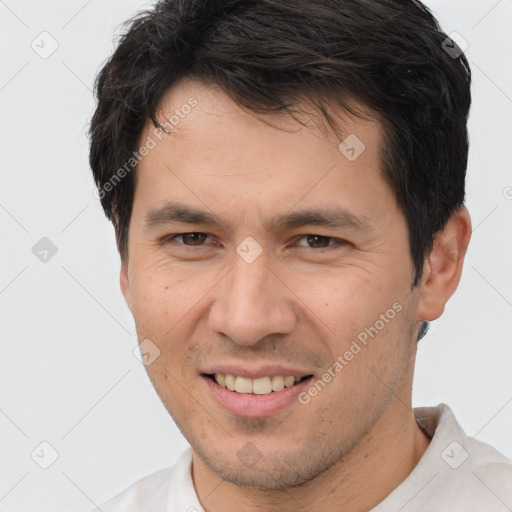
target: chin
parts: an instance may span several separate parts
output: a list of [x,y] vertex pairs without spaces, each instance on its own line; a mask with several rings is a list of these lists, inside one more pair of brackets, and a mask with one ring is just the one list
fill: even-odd
[[313,479],[327,470],[341,458],[330,449],[326,455],[325,450],[316,451],[310,447],[305,450],[297,451],[296,447],[292,447],[289,452],[278,452],[274,450],[268,454],[260,452],[253,443],[248,442],[239,452],[233,452],[231,456],[225,451],[221,453],[209,450],[207,454],[201,449],[193,446],[193,450],[209,469],[223,480],[240,487],[246,487],[269,490],[277,490],[299,486]]

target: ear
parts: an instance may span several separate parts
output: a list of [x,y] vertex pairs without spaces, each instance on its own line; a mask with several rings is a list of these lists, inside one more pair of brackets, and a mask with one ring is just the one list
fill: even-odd
[[455,291],[460,281],[465,256],[471,235],[471,222],[469,214],[465,207],[461,206],[454,212],[443,230],[435,237],[433,249],[425,262],[419,293],[419,299],[417,315],[418,320],[430,321],[440,317],[444,311],[445,304]]
[[131,312],[133,306],[131,298],[131,294],[129,277],[128,273],[127,262],[121,262],[120,279],[120,286],[125,300]]

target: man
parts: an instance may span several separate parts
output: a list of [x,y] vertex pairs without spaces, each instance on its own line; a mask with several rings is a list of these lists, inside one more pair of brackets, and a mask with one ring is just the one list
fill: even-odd
[[446,405],[412,410],[411,397],[416,345],[429,322],[439,317],[458,284],[471,231],[470,217],[463,203],[468,144],[466,123],[470,104],[470,73],[467,61],[420,2],[397,0],[166,0],[135,18],[96,81],[98,105],[91,124],[91,164],[104,210],[114,224],[122,263],[121,288],[135,321],[149,376],[163,403],[191,446],[173,467],[148,476],[102,507],[104,511],[381,511],[511,510],[512,506],[512,463],[491,447],[467,437]]

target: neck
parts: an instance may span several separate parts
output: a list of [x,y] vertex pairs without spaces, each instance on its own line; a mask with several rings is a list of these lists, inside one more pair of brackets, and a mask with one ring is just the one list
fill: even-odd
[[410,396],[406,402],[397,395],[375,425],[348,454],[326,471],[300,486],[281,490],[273,490],[239,487],[224,481],[208,469],[194,452],[193,459],[193,475],[195,488],[205,512],[234,512],[240,510],[248,511],[296,512],[298,510],[314,510],[318,512],[341,510],[345,512],[358,512],[371,509],[383,500],[409,475],[421,458],[428,447],[430,441],[416,423],[410,404]]

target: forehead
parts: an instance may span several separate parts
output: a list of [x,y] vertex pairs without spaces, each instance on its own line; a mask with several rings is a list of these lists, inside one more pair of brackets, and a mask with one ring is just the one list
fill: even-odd
[[[319,141],[337,145],[349,135],[360,135],[368,142],[370,153],[381,144],[381,126],[379,115],[354,98],[344,100],[347,106],[359,115],[351,114],[333,101],[329,102],[315,94],[291,105],[286,110],[259,112],[240,105],[217,85],[212,83],[205,83],[188,77],[179,82],[164,94],[158,108],[158,119],[175,139],[181,139],[187,136],[207,140],[214,137],[218,143],[224,133],[220,130],[211,130],[211,124],[228,129],[234,127],[238,135],[243,136],[255,132],[264,139],[266,135],[277,142],[284,140],[290,141],[314,137]],[[148,122],[142,136],[149,134],[155,128]],[[236,144],[235,134],[231,132],[228,144]]]
[[253,215],[264,210],[291,209],[300,202],[302,206],[321,202],[334,195],[342,202],[359,195],[382,196],[382,187],[388,187],[382,178],[380,161],[381,127],[378,121],[354,117],[342,112],[335,112],[338,130],[330,129],[320,115],[306,105],[297,106],[301,111],[297,120],[288,114],[257,114],[242,108],[216,86],[190,80],[179,83],[164,95],[158,113],[158,119],[166,129],[166,134],[148,122],[140,138],[141,147],[150,140],[152,148],[138,165],[136,198],[151,203],[175,200],[204,208],[205,202],[213,208],[224,208],[237,204],[239,215]]

